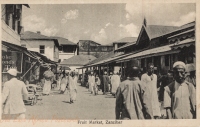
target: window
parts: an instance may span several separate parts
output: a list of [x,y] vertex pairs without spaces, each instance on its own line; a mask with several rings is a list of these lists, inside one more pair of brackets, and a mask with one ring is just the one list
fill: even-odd
[[43,54],[45,53],[45,46],[44,45],[40,45],[40,53]]
[[26,44],[22,44],[21,46],[26,48]]

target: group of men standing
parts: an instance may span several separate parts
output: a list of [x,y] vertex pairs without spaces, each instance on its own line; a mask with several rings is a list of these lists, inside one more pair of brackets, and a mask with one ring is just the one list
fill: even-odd
[[[140,70],[138,65],[134,65],[128,72],[128,78],[120,84],[117,90],[116,95],[116,109],[115,107],[116,115],[116,119],[157,119],[161,118],[161,105],[158,99],[157,82],[157,75],[153,73],[154,69],[154,64],[148,64],[148,68],[147,72],[142,75],[140,81],[139,74],[139,70]],[[191,119],[196,117],[196,91],[194,85],[185,80],[186,76],[185,73],[186,67],[185,63],[179,61],[174,63],[173,68],[173,76],[174,80],[169,84],[164,87],[163,100],[163,107],[165,110],[167,119]]]

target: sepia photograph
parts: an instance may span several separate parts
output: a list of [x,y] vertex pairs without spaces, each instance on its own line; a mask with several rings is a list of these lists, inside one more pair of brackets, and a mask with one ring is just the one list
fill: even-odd
[[21,3],[1,3],[1,57],[2,63],[1,72],[1,101],[2,105],[1,116],[1,120],[76,120],[76,124],[96,125],[115,124],[122,125],[124,120],[151,120],[153,121],[177,119],[197,119],[197,110],[196,73],[196,3],[157,3],[135,2],[97,3],[91,2],[63,3],[31,3],[24,1]]

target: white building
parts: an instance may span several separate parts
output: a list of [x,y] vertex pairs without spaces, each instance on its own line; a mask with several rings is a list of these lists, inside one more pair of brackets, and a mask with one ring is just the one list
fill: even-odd
[[68,59],[76,55],[77,55],[77,44],[76,44],[72,42],[67,39],[60,37],[51,37],[57,39],[59,43],[60,46],[59,51],[59,59],[62,61],[66,59]]
[[39,31],[36,33],[28,31],[26,33],[25,31],[23,35],[21,35],[21,44],[22,46],[27,48],[28,50],[38,52],[53,61],[58,62],[59,58],[59,45],[58,40],[53,38],[42,35]]

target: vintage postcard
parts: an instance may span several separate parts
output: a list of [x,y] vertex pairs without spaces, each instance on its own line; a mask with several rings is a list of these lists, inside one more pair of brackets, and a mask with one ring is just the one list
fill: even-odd
[[199,64],[200,60],[198,48],[200,27],[199,22],[199,1],[191,0],[170,1],[154,0],[145,0],[141,1],[135,0],[117,1],[95,0],[79,0],[69,1],[61,0],[57,1],[53,0],[40,0],[35,1],[25,0],[1,1],[1,82],[1,124],[5,126],[98,126],[187,126],[200,127],[199,115],[200,111],[199,79]]

